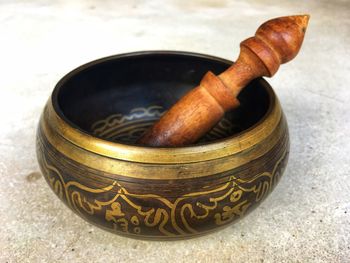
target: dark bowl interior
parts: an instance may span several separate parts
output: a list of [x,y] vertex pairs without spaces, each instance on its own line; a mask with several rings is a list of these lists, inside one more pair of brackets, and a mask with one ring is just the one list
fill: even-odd
[[[119,55],[98,60],[80,67],[68,74],[57,84],[52,97],[54,106],[59,115],[73,126],[90,134],[107,140],[116,141],[129,144],[133,144],[140,135],[170,107],[189,90],[196,86],[207,71],[211,71],[217,75],[230,66],[232,62],[211,56],[182,52],[139,52]],[[225,117],[206,137],[201,140],[207,142],[231,136],[250,127],[259,121],[266,113],[269,107],[270,97],[266,86],[261,79],[256,79],[245,88],[238,97],[241,103],[241,107],[226,113]]]

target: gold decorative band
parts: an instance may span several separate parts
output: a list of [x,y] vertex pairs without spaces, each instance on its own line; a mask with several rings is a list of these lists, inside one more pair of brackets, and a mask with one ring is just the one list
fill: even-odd
[[[172,149],[175,153],[179,150],[189,150],[185,148],[175,149],[146,148],[130,146],[141,151],[135,156],[131,155],[130,161],[123,160],[115,157],[101,155],[100,152],[95,153],[88,148],[84,149],[81,144],[76,145],[60,134],[62,127],[58,128],[51,122],[52,118],[52,112],[48,113],[46,108],[41,120],[41,128],[43,135],[54,148],[69,158],[85,166],[104,172],[135,178],[160,179],[181,179],[201,177],[223,172],[234,169],[262,156],[272,148],[282,137],[286,132],[286,124],[281,119],[281,113],[279,104],[263,123],[264,127],[256,127],[257,131],[249,136],[243,135],[244,140],[239,148],[236,144],[223,146],[222,152],[231,149],[230,155],[224,155],[219,151],[213,151],[209,155],[207,147],[198,146],[192,147],[192,152],[188,152],[187,155],[180,155],[181,157],[175,158],[178,162],[174,163],[174,160],[169,159]],[[153,159],[142,158],[138,159],[136,157],[142,154],[143,149],[153,150]],[[88,145],[83,142],[87,136],[93,138],[91,135],[82,135],[82,137],[74,137],[83,144]],[[231,140],[240,142],[243,138],[236,137],[217,144],[224,144]],[[118,149],[119,144],[106,141],[107,145],[117,145],[113,151]],[[203,153],[207,159],[200,158]],[[155,157],[158,151],[158,159]],[[164,157],[163,151],[167,152]],[[164,163],[169,160],[173,162]],[[93,144],[97,147],[99,144]],[[209,147],[212,145],[205,145]],[[254,145],[254,147],[247,147]]]

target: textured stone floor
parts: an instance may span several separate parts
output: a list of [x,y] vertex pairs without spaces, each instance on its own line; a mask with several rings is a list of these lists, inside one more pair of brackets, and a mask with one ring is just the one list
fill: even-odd
[[[350,95],[350,1],[258,1],[199,0],[101,1],[94,0],[80,1],[23,1],[1,0],[0,5],[0,231],[0,262],[323,262],[350,262],[350,109],[349,105]],[[145,242],[115,236],[85,222],[66,208],[50,190],[39,171],[35,155],[35,131],[40,113],[55,84],[64,74],[83,63],[112,54],[151,49],[184,50],[211,54],[233,60],[238,53],[238,43],[253,34],[258,25],[272,17],[310,12],[311,19],[304,45],[298,57],[287,65],[270,81],[279,96],[289,123],[291,139],[291,154],[287,171],[276,189],[263,204],[246,218],[222,231],[197,239],[174,242]]]

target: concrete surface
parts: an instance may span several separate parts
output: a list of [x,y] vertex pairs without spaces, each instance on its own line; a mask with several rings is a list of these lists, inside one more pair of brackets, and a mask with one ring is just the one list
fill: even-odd
[[[99,1],[95,0],[83,1],[23,1],[1,0],[0,5],[0,249],[0,262],[350,262],[350,117],[349,112],[350,86],[350,1],[247,1],[201,0]],[[124,52],[153,49],[173,49],[206,53],[230,59],[235,59],[240,41],[253,34],[258,25],[272,17],[310,12],[311,18],[304,45],[297,59],[281,68],[278,74],[270,81],[279,96],[289,122],[292,144],[290,160],[285,175],[274,192],[261,206],[242,221],[220,232],[197,239],[175,242],[145,242],[115,236],[85,222],[65,207],[52,192],[39,172],[34,149],[35,130],[40,113],[56,82],[67,72],[83,63],[105,56]]]

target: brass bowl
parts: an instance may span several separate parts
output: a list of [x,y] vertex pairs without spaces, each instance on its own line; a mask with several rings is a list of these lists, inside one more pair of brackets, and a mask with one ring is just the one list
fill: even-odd
[[42,172],[53,191],[73,211],[91,223],[118,234],[130,237],[152,239],[174,239],[198,236],[216,230],[237,220],[252,210],[272,191],[282,174],[288,160],[289,142],[287,123],[275,94],[267,82],[262,79],[255,79],[239,96],[241,107],[226,114],[224,119],[199,143],[187,147],[171,148],[155,148],[138,146],[133,142],[170,106],[188,90],[196,85],[208,70],[217,74],[225,70],[232,62],[211,56],[182,52],[160,52],[153,51],[124,54],[101,59],[82,66],[68,74],[57,84],[41,116],[37,134],[37,155]]

